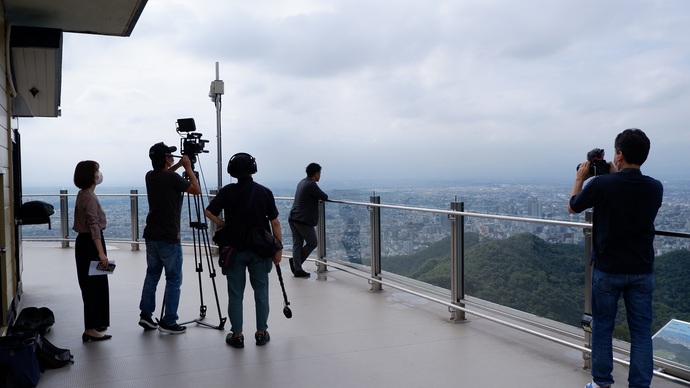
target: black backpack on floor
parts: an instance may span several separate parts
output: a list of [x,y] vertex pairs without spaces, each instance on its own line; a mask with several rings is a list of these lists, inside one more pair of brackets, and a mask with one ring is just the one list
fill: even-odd
[[8,335],[21,332],[26,333],[34,332],[43,336],[45,336],[55,322],[54,312],[46,307],[36,308],[38,307],[28,307],[23,309],[13,323],[8,329]]

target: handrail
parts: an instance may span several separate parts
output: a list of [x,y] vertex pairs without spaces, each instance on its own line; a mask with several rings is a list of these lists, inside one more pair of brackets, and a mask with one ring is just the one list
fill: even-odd
[[[424,212],[450,215],[454,215],[471,217],[523,222],[551,225],[574,227],[588,228],[592,226],[591,222],[577,222],[569,221],[549,220],[536,218],[499,215],[461,211],[413,207],[397,205],[376,204],[365,202],[334,200],[329,199],[326,202],[373,207],[401,210]],[[654,235],[663,236],[685,238],[690,238],[690,233],[656,230]]]
[[673,237],[686,238],[690,238],[690,233],[676,232],[666,231],[656,230],[654,235],[663,236]]
[[465,216],[481,218],[487,218],[501,220],[515,221],[554,225],[576,227],[591,227],[591,224],[587,223],[576,222],[568,221],[548,220],[536,218],[522,217],[477,213],[462,211],[448,210],[425,208],[419,208],[397,205],[391,205],[349,201],[333,200],[329,200],[325,202],[328,202],[371,207],[424,212],[451,215]]

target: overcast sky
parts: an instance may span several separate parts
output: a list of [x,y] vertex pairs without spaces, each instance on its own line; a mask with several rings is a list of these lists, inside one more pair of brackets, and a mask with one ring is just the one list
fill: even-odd
[[[259,182],[295,182],[303,177],[306,164],[315,161],[323,166],[322,182],[405,179],[413,181],[480,179],[522,181],[541,179],[572,181],[576,166],[593,147],[605,148],[607,161],[612,158],[614,135],[631,126],[645,130],[653,145],[643,172],[661,179],[685,178],[690,155],[690,2],[683,0],[542,1],[478,0],[169,0],[148,2],[130,38],[122,38],[64,33],[61,118],[26,118],[12,121],[22,134],[23,179],[25,186],[57,186],[73,189],[72,176],[76,162],[90,158],[100,162],[106,185],[141,187],[150,165],[147,149],[159,140],[180,147],[174,124],[178,118],[193,117],[210,153],[200,155],[197,165],[209,189],[217,185],[216,107],[208,96],[217,61],[225,88],[221,112],[223,172],[231,154],[245,151],[257,157]],[[223,185],[230,182],[228,174],[223,175]]]

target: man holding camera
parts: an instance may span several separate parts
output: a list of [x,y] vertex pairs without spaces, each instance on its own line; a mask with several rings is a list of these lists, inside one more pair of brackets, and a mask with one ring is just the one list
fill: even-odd
[[612,339],[619,298],[623,294],[631,340],[631,353],[628,380],[630,387],[650,387],[653,372],[652,321],[652,295],[654,287],[654,253],[653,242],[655,234],[654,221],[662,202],[663,185],[657,180],[642,174],[640,168],[647,158],[651,143],[643,131],[636,129],[627,129],[616,136],[614,144],[615,154],[613,162],[609,163],[609,174],[598,176],[583,187],[585,181],[592,176],[590,161],[585,162],[578,168],[568,207],[569,213],[578,213],[593,207],[592,242],[592,336],[591,342],[592,382],[584,388],[610,387],[614,382],[612,374],[613,366]]
[[[149,153],[153,169],[147,173],[145,177],[149,210],[143,235],[146,243],[147,267],[140,303],[140,325],[147,331],[157,329],[163,333],[177,334],[184,333],[187,327],[177,324],[177,311],[179,303],[182,280],[182,249],[180,235],[180,219],[184,193],[195,195],[201,194],[201,190],[189,157],[185,154],[177,164],[173,164],[173,153],[178,149],[174,146],[168,146],[161,142],[155,144],[150,148]],[[152,318],[156,301],[155,295],[157,286],[163,271],[165,271],[166,283],[162,318],[157,324]],[[187,180],[175,172],[180,167],[184,167]]]

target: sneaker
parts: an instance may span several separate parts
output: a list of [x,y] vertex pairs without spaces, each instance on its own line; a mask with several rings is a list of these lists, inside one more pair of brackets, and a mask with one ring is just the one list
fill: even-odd
[[310,273],[303,270],[299,270],[294,273],[295,278],[296,277],[301,278],[308,278],[311,276]]
[[261,346],[265,345],[269,340],[270,342],[270,336],[268,332],[269,331],[264,331],[264,334],[255,333],[256,344],[257,346]]
[[601,386],[593,382],[591,382],[584,387],[586,388],[610,388],[610,385],[605,386]]
[[293,274],[295,273],[294,260],[292,257],[290,258],[289,259],[289,263],[290,269]]
[[244,337],[234,337],[234,333],[229,333],[226,337],[226,343],[231,346],[235,348],[244,348]]
[[155,322],[153,320],[150,316],[147,316],[141,315],[138,323],[145,331],[154,330],[158,328],[158,324]]
[[171,324],[167,324],[163,321],[159,321],[158,330],[164,333],[174,334],[178,334],[185,333],[186,329],[186,327],[178,324],[177,323]]

